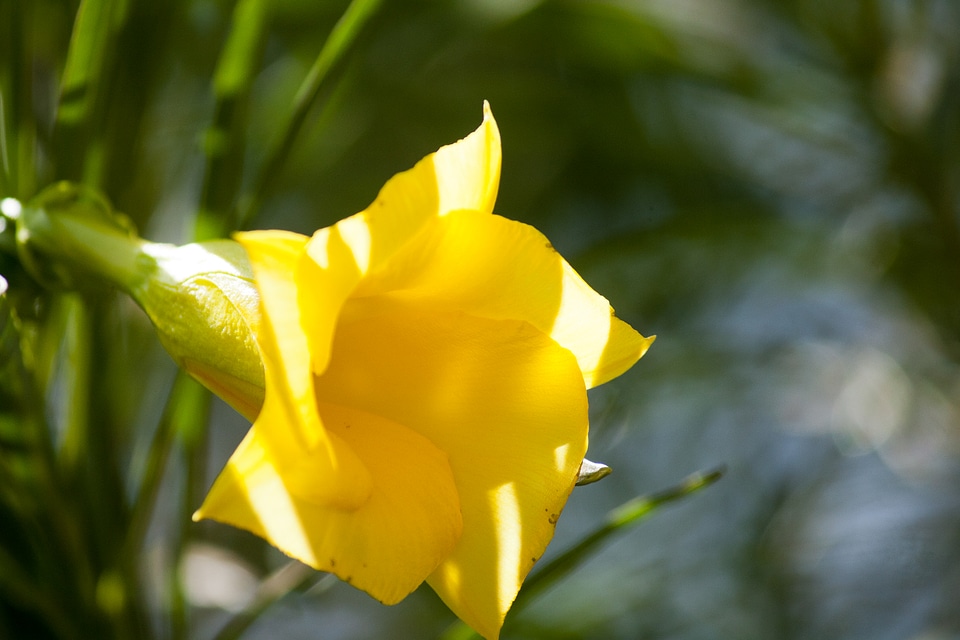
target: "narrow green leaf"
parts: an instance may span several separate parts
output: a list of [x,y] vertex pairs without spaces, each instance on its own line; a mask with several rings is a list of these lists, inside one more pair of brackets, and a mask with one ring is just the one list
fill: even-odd
[[24,38],[25,24],[23,13],[31,9],[17,2],[2,2],[0,6],[0,58],[6,62],[0,66],[0,196],[22,197],[19,175],[21,170],[19,162],[20,156],[21,137],[29,138],[27,131],[21,131],[23,117],[30,112],[28,104],[30,73],[25,73]]
[[11,147],[15,147],[16,136],[13,132],[13,126],[9,124],[12,120],[8,113],[4,94],[11,92],[5,90],[4,83],[0,82],[0,198],[10,194],[16,193],[16,162],[10,157],[16,155],[11,152]]
[[717,481],[725,473],[723,467],[706,472],[695,472],[676,485],[654,493],[632,499],[611,511],[600,525],[578,543],[550,562],[525,581],[523,588],[513,606],[513,610],[519,610],[530,600],[568,574],[593,553],[611,536],[640,521],[661,506],[687,496]]
[[64,390],[62,395],[63,437],[58,453],[65,478],[76,478],[87,454],[87,447],[91,440],[90,425],[90,400],[92,367],[91,312],[80,295],[70,294],[62,297],[64,319],[63,352],[59,360],[64,378]]
[[312,67],[295,95],[290,110],[275,141],[269,149],[252,192],[243,199],[237,228],[244,228],[256,213],[290,153],[308,114],[318,98],[330,71],[345,55],[357,38],[362,29],[378,9],[381,0],[353,0],[347,9],[333,28]]
[[97,172],[102,165],[102,150],[91,144],[97,111],[105,93],[111,55],[115,51],[116,37],[125,16],[127,0],[82,0],[75,20],[61,82],[55,128],[55,159],[58,164],[58,177],[97,182]]
[[12,306],[8,304],[7,296],[8,284],[7,280],[0,273],[0,374],[3,374],[3,379],[18,382],[13,376],[14,372],[18,373],[22,363],[20,356],[19,337],[15,328],[15,318]]
[[100,88],[114,30],[114,14],[118,2],[114,0],[82,0],[77,13],[61,83],[57,119],[57,125],[75,125],[89,119],[97,92]]
[[[710,471],[691,474],[678,484],[658,492],[634,498],[611,511],[601,524],[572,547],[534,573],[526,580],[511,609],[511,616],[516,615],[520,610],[544,591],[566,576],[597,550],[610,536],[638,523],[661,506],[689,495],[717,481],[726,470],[722,467]],[[468,640],[479,636],[464,624],[458,621],[449,627],[441,636],[441,640]]]
[[232,29],[220,57],[214,78],[214,92],[218,99],[233,99],[247,92],[259,67],[267,18],[267,3],[263,0],[240,0],[234,8]]
[[265,0],[240,0],[234,9],[232,27],[220,57],[213,81],[213,89],[216,100],[213,121],[204,136],[203,149],[206,160],[201,199],[194,230],[195,240],[203,240],[221,237],[231,230],[228,215],[235,202],[240,185],[243,168],[243,152],[250,88],[260,65],[266,33],[268,6]]
[[[183,389],[177,393],[177,401],[171,407],[171,419],[174,431],[182,446],[182,453],[186,461],[185,487],[181,493],[178,514],[180,529],[172,549],[172,567],[181,567],[183,555],[195,530],[192,519],[192,514],[198,506],[206,486],[206,463],[208,447],[207,428],[211,403],[211,393],[194,380],[184,376],[182,380]],[[188,606],[179,571],[175,570],[169,575],[167,584],[170,607],[171,635],[172,640],[184,640],[189,637]]]
[[132,562],[139,556],[150,521],[167,461],[174,442],[178,426],[178,418],[188,411],[196,408],[198,391],[198,385],[183,372],[178,371],[164,411],[150,445],[138,482],[129,526],[126,535],[124,553]]

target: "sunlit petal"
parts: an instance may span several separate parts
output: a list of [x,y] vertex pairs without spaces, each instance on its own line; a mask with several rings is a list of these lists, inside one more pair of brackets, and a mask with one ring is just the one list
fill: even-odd
[[238,448],[210,492],[197,517],[211,518],[237,526],[259,535],[284,552],[320,570],[331,572],[387,604],[396,603],[416,588],[453,549],[461,533],[462,523],[457,492],[446,454],[421,435],[391,420],[354,409],[325,404],[318,407],[331,438],[354,450],[372,474],[372,492],[361,508],[346,510],[326,507],[304,497],[313,462],[309,454],[298,460],[277,460],[264,443],[263,432],[270,426],[258,422]]
[[588,389],[621,374],[643,355],[653,339],[644,337],[614,316],[608,301],[592,289],[553,248],[545,237],[533,227],[497,216],[489,216],[470,211],[458,211],[435,221],[391,259],[389,267],[364,280],[356,296],[385,294],[436,310],[459,310],[481,317],[522,319],[537,327],[576,355]]
[[544,551],[576,479],[588,443],[587,389],[622,373],[641,357],[651,342],[617,319],[607,300],[591,289],[536,229],[492,214],[500,172],[500,139],[488,105],[479,129],[391,179],[368,209],[308,237],[280,232],[241,233],[262,295],[263,320],[257,338],[262,350],[266,389],[263,406],[250,433],[231,458],[198,514],[248,529],[310,565],[334,573],[385,602],[395,603],[425,579],[459,617],[489,639],[496,637],[527,573]]
[[555,522],[573,486],[587,443],[587,402],[581,373],[573,355],[529,323],[515,320],[480,318],[456,312],[422,311],[393,299],[351,299],[344,307],[330,364],[315,386],[321,402],[334,401],[391,419],[419,432],[448,454],[459,494],[464,526],[459,544],[428,581],[456,614],[487,637],[495,637],[522,581],[551,538]]
[[396,175],[387,182],[371,205],[363,211],[315,233],[305,248],[310,261],[302,265],[297,277],[302,286],[301,307],[312,355],[314,372],[320,373],[326,367],[337,315],[342,304],[365,275],[381,267],[432,221],[452,211],[467,209],[488,213],[492,211],[498,188],[501,161],[499,130],[486,102],[483,121],[479,128],[465,138],[426,157],[409,170]]
[[247,252],[261,292],[262,322],[258,339],[263,360],[266,387],[264,405],[254,425],[260,435],[258,441],[278,466],[309,454],[317,480],[310,490],[311,499],[341,508],[357,508],[367,500],[372,486],[369,471],[350,448],[331,438],[320,420],[315,402],[309,349],[300,314],[299,295],[294,274],[303,259],[307,238],[296,234],[281,232],[251,232],[237,236]]

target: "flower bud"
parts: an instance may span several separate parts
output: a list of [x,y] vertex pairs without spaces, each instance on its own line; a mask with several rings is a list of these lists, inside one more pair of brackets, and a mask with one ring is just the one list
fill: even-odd
[[90,188],[61,182],[49,188],[30,201],[17,216],[17,237],[22,264],[42,283],[60,288],[83,289],[94,279],[104,280],[129,294],[140,305],[155,326],[160,341],[178,365],[252,421],[262,405],[264,389],[263,371],[256,336],[260,321],[259,298],[247,257],[240,244],[226,239],[178,246],[148,242],[136,236],[124,218],[112,211],[105,199]]
[[264,384],[263,371],[256,338],[260,320],[259,297],[245,252],[235,241],[215,240],[181,246],[147,243],[142,245],[144,275],[128,291],[150,318],[164,347],[180,367],[250,420],[255,418],[263,402]]

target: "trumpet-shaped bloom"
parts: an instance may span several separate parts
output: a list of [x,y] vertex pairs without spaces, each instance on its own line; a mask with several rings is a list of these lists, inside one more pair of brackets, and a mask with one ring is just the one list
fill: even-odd
[[470,136],[423,159],[412,169],[390,179],[368,209],[308,237],[276,231],[242,233],[237,237],[249,255],[261,297],[262,316],[258,337],[265,373],[265,398],[259,417],[216,481],[198,514],[248,529],[304,563],[335,574],[385,603],[397,603],[425,580],[459,617],[487,638],[495,638],[525,576],[544,551],[574,483],[587,446],[587,389],[621,374],[641,357],[651,342],[615,317],[608,302],[591,289],[534,228],[492,214],[500,173],[500,139],[496,123],[485,104],[483,124]]

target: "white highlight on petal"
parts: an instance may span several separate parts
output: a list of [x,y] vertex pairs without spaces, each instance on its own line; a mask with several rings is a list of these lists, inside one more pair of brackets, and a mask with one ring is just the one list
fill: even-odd
[[498,583],[497,592],[501,610],[506,610],[511,605],[516,593],[517,586],[520,582],[521,534],[520,528],[521,518],[515,483],[507,483],[497,488],[492,498],[495,517],[499,563],[497,574]]
[[[326,227],[316,231],[313,235],[310,244],[307,249],[311,259],[321,268],[325,269],[329,268],[330,264],[328,249],[331,227]],[[313,247],[323,248],[321,250],[309,250]]]
[[[612,321],[607,300],[593,292],[589,285],[565,262],[563,266],[565,273],[560,305],[551,334],[558,343],[566,345],[577,344],[576,354],[580,368],[584,373],[588,387],[593,386],[595,374],[600,365],[610,336]],[[594,301],[590,306],[585,304],[586,300]],[[601,331],[598,323],[605,321]],[[591,331],[584,331],[584,327],[590,327]]]
[[355,216],[338,222],[337,229],[343,239],[350,248],[353,254],[354,260],[361,273],[366,274],[369,268],[372,240],[369,225],[364,216]]
[[252,512],[271,515],[261,520],[261,524],[264,528],[267,540],[282,540],[290,542],[282,550],[303,562],[314,566],[318,564],[292,498],[285,488],[279,490],[266,488],[262,493],[255,489],[262,483],[251,477],[242,491],[249,496]]
[[570,443],[566,443],[554,449],[555,464],[557,471],[563,471],[567,465],[566,463],[570,447]]

